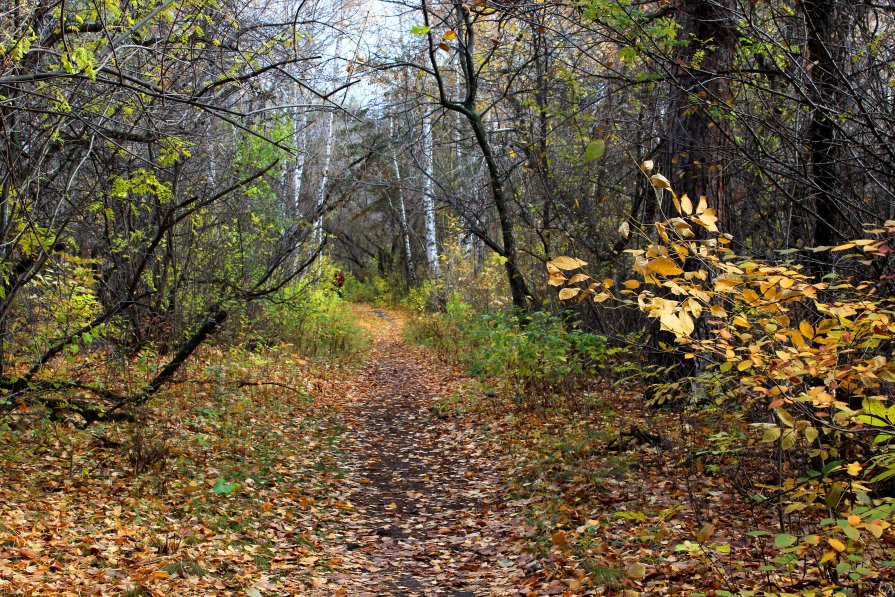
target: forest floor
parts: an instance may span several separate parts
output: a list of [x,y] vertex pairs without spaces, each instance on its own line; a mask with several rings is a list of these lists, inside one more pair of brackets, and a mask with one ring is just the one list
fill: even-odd
[[[85,429],[22,408],[0,431],[0,595],[243,595],[376,596],[702,595],[707,597],[792,593],[820,585],[819,568],[793,564],[785,545],[774,545],[778,514],[773,508],[747,507],[742,497],[773,481],[771,474],[753,474],[768,455],[735,434],[724,413],[705,408],[694,412],[648,409],[637,395],[599,383],[570,408],[557,404],[541,411],[521,410],[497,398],[457,367],[403,341],[403,315],[358,305],[357,318],[373,337],[373,347],[359,369],[313,366],[282,345],[258,354],[205,347],[179,381],[133,423],[101,422]],[[893,568],[867,580],[861,595],[882,595]],[[895,536],[888,532],[874,549],[891,554]]]
[[342,499],[352,507],[327,522],[335,530],[322,547],[328,558],[341,560],[338,571],[326,577],[320,595],[444,595],[462,597],[517,594],[524,585],[525,565],[534,561],[517,539],[525,524],[508,513],[500,494],[502,486],[487,429],[460,418],[451,408],[468,389],[469,381],[423,351],[407,348],[398,314],[374,309],[361,319],[374,336],[374,346],[363,370],[344,388],[343,416],[347,426],[344,436],[345,476],[341,483]]

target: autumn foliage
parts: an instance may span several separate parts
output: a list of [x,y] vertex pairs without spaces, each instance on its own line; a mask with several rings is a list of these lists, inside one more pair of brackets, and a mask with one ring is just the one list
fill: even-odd
[[[891,350],[895,336],[895,312],[889,278],[882,275],[895,233],[895,220],[867,230],[865,237],[836,246],[783,251],[771,258],[741,255],[734,237],[717,229],[717,216],[704,197],[697,202],[674,193],[665,177],[655,174],[650,180],[657,193],[670,192],[677,213],[648,230],[635,231],[645,240],[643,248],[629,250],[636,276],[617,289],[611,280],[602,283],[579,271],[587,265],[576,258],[560,257],[547,264],[551,285],[561,286],[561,299],[615,304],[635,308],[657,323],[660,348],[690,363],[690,375],[657,384],[654,400],[659,404],[677,397],[695,404],[714,404],[734,411],[771,458],[762,470],[752,470],[754,493],[746,499],[778,513],[780,524],[773,537],[775,545],[798,559],[812,559],[823,576],[836,583],[855,583],[878,576],[880,566],[892,564],[885,554],[893,518],[892,479],[895,475],[895,407],[892,396],[895,368]],[[823,274],[807,257],[822,256]],[[624,225],[619,234],[631,233]]]

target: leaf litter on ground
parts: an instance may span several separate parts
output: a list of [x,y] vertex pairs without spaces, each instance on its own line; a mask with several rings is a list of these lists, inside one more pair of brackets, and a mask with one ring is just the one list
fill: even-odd
[[[588,394],[586,409],[558,406],[542,412],[518,411],[428,351],[403,343],[401,314],[358,305],[357,317],[375,341],[362,369],[310,364],[285,345],[251,353],[204,347],[181,381],[156,399],[137,423],[102,422],[85,430],[23,410],[0,433],[0,593],[16,595],[454,595],[683,595],[774,594],[822,585],[818,568],[779,565],[786,549],[755,529],[775,529],[774,509],[746,505],[738,493],[750,490],[738,475],[745,458],[766,458],[743,443],[749,454],[727,452],[712,441],[718,429],[732,429],[721,413],[646,409],[640,396],[606,387]],[[890,530],[880,543],[895,544]]]

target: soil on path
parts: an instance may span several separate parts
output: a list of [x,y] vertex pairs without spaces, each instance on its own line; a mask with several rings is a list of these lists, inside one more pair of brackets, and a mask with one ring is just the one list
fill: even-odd
[[500,501],[500,479],[485,436],[488,430],[452,411],[451,398],[463,390],[466,380],[440,363],[434,363],[424,351],[406,346],[402,337],[402,320],[391,312],[367,309],[361,315],[376,341],[364,369],[346,386],[343,413],[347,428],[344,437],[346,477],[342,480],[342,498],[346,505],[338,519],[328,521],[329,533],[323,555],[334,563],[335,572],[317,581],[318,595],[433,595],[465,596],[525,594],[525,568],[532,558],[522,552],[514,534],[525,526],[518,520],[512,520]]

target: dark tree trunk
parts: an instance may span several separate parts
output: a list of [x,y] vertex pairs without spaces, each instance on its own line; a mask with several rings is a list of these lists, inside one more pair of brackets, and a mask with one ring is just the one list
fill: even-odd
[[[680,39],[688,44],[680,46],[674,60],[664,135],[661,144],[663,151],[656,161],[659,171],[669,177],[678,195],[688,193],[695,203],[700,195],[707,196],[709,205],[717,210],[720,218],[726,211],[724,170],[721,166],[722,151],[725,144],[722,123],[718,121],[713,110],[725,110],[730,94],[730,81],[722,73],[731,69],[736,40],[731,23],[731,0],[683,2],[677,13],[677,19],[681,28]],[[662,206],[663,217],[677,217],[668,193]]]
[[[706,196],[710,206],[716,209],[722,221],[727,211],[725,175],[721,160],[725,142],[723,123],[717,116],[727,108],[726,102],[730,96],[730,82],[722,73],[731,70],[736,39],[732,24],[732,0],[699,0],[680,3],[676,15],[680,28],[681,43],[673,58],[664,136],[660,141],[661,152],[656,159],[658,171],[667,176],[678,195],[688,194],[695,205],[700,196]],[[661,331],[659,322],[652,319],[649,345],[650,359],[654,364],[664,368],[660,383],[672,382],[700,373],[700,364],[694,359],[685,359],[683,350],[675,349],[675,336],[669,332]],[[679,216],[668,191],[663,193],[658,220]],[[693,232],[698,236],[705,232],[697,226]],[[696,263],[686,263],[685,269],[695,268]],[[690,400],[700,399],[691,392]],[[697,335],[703,326],[697,322]]]
[[[814,226],[812,243],[816,246],[832,246],[840,238],[841,210],[838,199],[842,190],[839,167],[839,142],[834,120],[844,107],[842,93],[839,87],[839,68],[843,57],[844,39],[849,28],[849,10],[837,0],[805,0],[802,4],[807,39],[805,51],[806,67],[810,76],[808,99],[811,115],[806,135],[807,160],[810,192],[813,196]],[[822,261],[815,264],[816,274],[828,273],[829,264]]]

